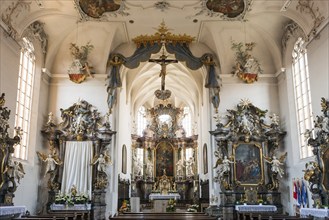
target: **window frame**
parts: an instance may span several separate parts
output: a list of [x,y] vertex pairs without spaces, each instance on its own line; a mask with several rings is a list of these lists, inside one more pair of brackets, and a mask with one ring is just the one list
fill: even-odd
[[304,159],[313,156],[312,148],[307,143],[305,136],[305,132],[312,129],[314,121],[313,120],[312,106],[311,95],[309,72],[308,66],[307,51],[305,47],[304,48],[305,43],[302,38],[298,38],[294,46],[292,53],[292,74],[293,82],[294,98],[294,102],[296,114],[297,125],[298,137],[298,141],[300,148],[300,159]]
[[34,85],[36,64],[36,57],[34,47],[31,41],[24,37],[22,41],[22,46],[20,56],[20,63],[18,76],[17,93],[16,101],[15,118],[15,128],[21,128],[21,141],[15,146],[15,150],[13,156],[18,159],[27,160],[28,156],[28,149],[31,121]]

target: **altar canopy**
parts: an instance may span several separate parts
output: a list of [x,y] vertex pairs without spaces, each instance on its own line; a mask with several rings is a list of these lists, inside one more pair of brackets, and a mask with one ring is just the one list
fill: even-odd
[[137,68],[141,62],[145,62],[149,60],[152,54],[157,54],[164,46],[169,54],[174,54],[177,60],[185,63],[188,68],[192,70],[196,70],[204,66],[206,67],[208,73],[206,78],[205,87],[211,90],[212,97],[211,97],[214,108],[217,109],[219,105],[219,91],[220,85],[217,79],[218,77],[215,68],[214,56],[210,53],[206,53],[199,57],[194,56],[190,50],[189,45],[194,39],[194,38],[187,35],[175,35],[170,33],[164,23],[162,23],[155,35],[147,36],[141,35],[132,40],[137,44],[137,48],[132,56],[126,57],[121,54],[111,54],[109,57],[108,64],[109,70],[107,70],[108,78],[107,88],[108,96],[108,105],[110,110],[112,109],[116,101],[116,89],[122,86],[120,75],[120,69],[122,65],[130,69]]
[[93,152],[93,141],[66,141],[64,165],[61,192],[64,194],[68,194],[73,185],[76,187],[78,194],[81,193],[88,195],[89,199],[91,198],[92,188],[92,168],[91,164]]

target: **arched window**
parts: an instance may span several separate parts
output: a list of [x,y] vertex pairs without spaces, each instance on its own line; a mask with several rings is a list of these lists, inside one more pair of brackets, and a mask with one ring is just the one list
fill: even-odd
[[311,129],[313,125],[312,109],[311,100],[308,65],[306,48],[304,46],[304,41],[300,37],[295,44],[294,49],[292,54],[293,60],[292,71],[293,69],[293,77],[295,100],[295,104],[297,116],[299,139],[300,147],[300,157],[303,158],[309,157],[313,155],[311,147],[307,145],[306,139],[304,136],[306,130]]
[[188,137],[192,135],[192,131],[191,116],[190,108],[188,107],[184,107],[184,116],[185,116],[182,121],[182,125],[186,133],[187,138]]
[[146,108],[143,106],[141,106],[138,111],[137,116],[137,134],[141,136],[143,135],[143,131],[146,127],[147,122],[146,119]]
[[27,39],[23,37],[23,46],[21,50],[20,60],[20,64],[18,82],[18,88],[16,105],[15,120],[15,127],[20,127],[22,130],[22,135],[20,144],[15,146],[14,157],[19,158],[25,160],[27,159],[27,149],[29,138],[30,121],[32,101],[33,88],[35,69],[35,61],[34,48],[31,42]]

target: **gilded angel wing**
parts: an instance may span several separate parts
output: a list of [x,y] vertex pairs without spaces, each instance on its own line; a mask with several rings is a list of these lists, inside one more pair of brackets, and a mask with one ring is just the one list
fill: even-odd
[[104,158],[107,164],[112,165],[112,162],[110,154],[109,156],[105,151]]
[[221,157],[217,157],[219,158],[217,159],[215,167],[212,169],[215,169],[220,165],[224,162],[223,161]]
[[284,153],[284,154],[280,156],[279,160],[282,164],[283,163],[287,155],[287,152]]
[[43,153],[39,152],[37,152],[38,157],[43,161],[45,162],[47,158],[47,155]]

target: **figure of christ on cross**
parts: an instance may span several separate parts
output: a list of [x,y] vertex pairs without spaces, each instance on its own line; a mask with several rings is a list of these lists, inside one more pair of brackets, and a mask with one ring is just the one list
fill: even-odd
[[178,60],[167,59],[168,56],[167,56],[163,54],[160,57],[160,59],[149,59],[149,62],[154,62],[161,65],[161,69],[159,77],[161,77],[161,90],[165,90],[165,82],[166,70],[166,66],[169,64],[174,63],[178,63]]

